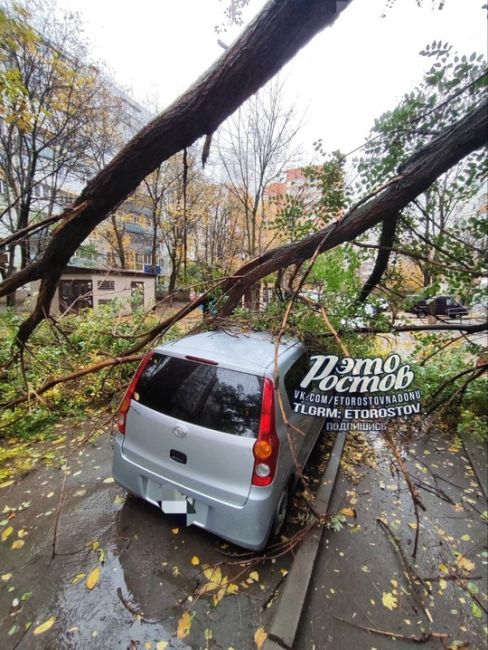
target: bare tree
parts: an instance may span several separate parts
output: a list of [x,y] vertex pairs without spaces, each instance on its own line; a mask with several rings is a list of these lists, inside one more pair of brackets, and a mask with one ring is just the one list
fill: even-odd
[[[5,184],[4,204],[0,213],[0,228],[11,234],[24,229],[32,222],[49,219],[60,206],[71,200],[61,189],[68,181],[77,184],[76,193],[82,186],[80,181],[86,178],[84,155],[89,136],[86,127],[95,117],[93,98],[96,93],[97,73],[85,66],[86,52],[78,36],[78,25],[75,17],[69,15],[56,19],[50,0],[29,0],[24,6],[6,2],[0,8],[2,37],[0,47],[0,83],[6,90],[0,94],[0,173]],[[43,248],[38,236],[34,242],[29,237],[8,246],[8,265],[3,271],[5,278],[13,274],[17,260],[17,248],[21,249],[18,259],[21,269],[25,268]],[[41,235],[47,236],[46,228]]]
[[291,166],[298,158],[298,151],[293,149],[293,142],[299,128],[294,107],[286,107],[284,98],[283,81],[277,80],[271,82],[250,99],[224,124],[219,133],[219,158],[224,170],[224,181],[230,192],[237,199],[243,213],[246,241],[245,251],[248,257],[253,257],[262,252],[264,247],[263,234],[266,224],[266,216],[264,204],[266,190],[269,184],[280,176],[286,166]]

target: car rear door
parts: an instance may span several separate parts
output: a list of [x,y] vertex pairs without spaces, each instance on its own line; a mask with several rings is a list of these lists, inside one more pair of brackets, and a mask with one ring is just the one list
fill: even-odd
[[130,460],[156,474],[163,484],[166,480],[178,486],[183,493],[188,490],[234,505],[243,505],[248,498],[254,465],[253,447],[258,430],[262,395],[263,377],[224,368],[213,362],[155,354],[146,367],[136,387],[127,418],[126,432],[123,443],[123,453]]

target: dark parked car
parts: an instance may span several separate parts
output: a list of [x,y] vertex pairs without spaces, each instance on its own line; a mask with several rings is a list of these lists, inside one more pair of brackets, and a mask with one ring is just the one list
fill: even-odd
[[449,318],[456,318],[469,315],[468,309],[460,303],[450,296],[444,295],[440,295],[427,300],[423,299],[418,300],[408,311],[422,317],[426,316],[429,314],[435,316],[445,316]]
[[427,302],[428,310],[428,314],[439,316],[446,316],[449,318],[456,318],[468,315],[468,309],[450,296],[442,295],[433,298]]
[[407,311],[421,317],[425,317],[429,312],[427,302],[425,299],[420,299],[415,302],[411,307],[407,309]]

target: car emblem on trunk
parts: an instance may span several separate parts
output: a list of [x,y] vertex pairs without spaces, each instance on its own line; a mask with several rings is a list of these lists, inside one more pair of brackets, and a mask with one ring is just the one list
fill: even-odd
[[187,435],[187,431],[184,429],[178,426],[174,428],[173,432],[175,436],[180,437],[184,437]]

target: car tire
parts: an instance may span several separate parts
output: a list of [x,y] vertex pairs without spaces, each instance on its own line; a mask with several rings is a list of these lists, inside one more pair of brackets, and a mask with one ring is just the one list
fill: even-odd
[[288,511],[290,496],[290,484],[288,483],[283,489],[277,502],[272,524],[269,536],[268,543],[275,541],[279,538],[280,534],[283,529]]

